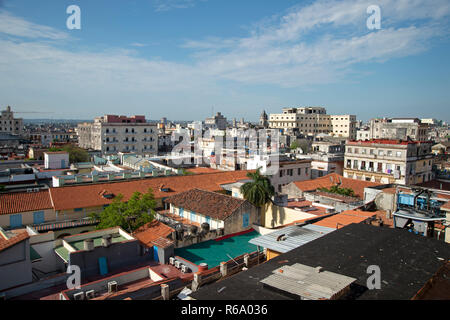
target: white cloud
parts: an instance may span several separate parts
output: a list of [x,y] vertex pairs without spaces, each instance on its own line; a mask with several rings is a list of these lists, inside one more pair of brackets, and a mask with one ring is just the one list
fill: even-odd
[[169,11],[175,9],[183,9],[190,8],[196,6],[198,2],[204,2],[208,0],[152,0],[156,12]]
[[[282,87],[302,87],[314,84],[332,83],[346,78],[358,63],[378,62],[419,53],[427,49],[428,42],[441,32],[448,32],[443,26],[450,11],[447,1],[436,0],[432,1],[421,0],[397,1],[381,0],[382,14],[382,30],[370,32],[365,28],[367,1],[319,1],[307,6],[293,8],[283,15],[253,29],[247,37],[219,38],[215,37],[185,42],[182,47],[193,55],[192,63],[179,63],[165,60],[138,57],[133,50],[108,50],[100,52],[85,50],[70,51],[54,45],[50,40],[67,39],[67,34],[48,27],[34,24],[5,12],[0,12],[0,73],[5,76],[0,78],[0,93],[13,90],[28,92],[44,92],[48,95],[58,94],[77,99],[77,94],[92,97],[105,96],[113,101],[135,96],[152,98],[159,94],[172,97],[179,95],[182,100],[189,96],[202,97],[207,94],[224,95],[223,80],[239,87],[241,83],[250,85],[261,84]],[[134,47],[141,47],[143,43],[133,43]],[[423,5],[422,10],[415,10]]]
[[3,10],[0,10],[0,33],[15,36],[27,38],[37,38],[55,40],[62,40],[68,38],[68,34],[54,29],[54,28],[49,27],[32,23],[18,17],[16,17]]

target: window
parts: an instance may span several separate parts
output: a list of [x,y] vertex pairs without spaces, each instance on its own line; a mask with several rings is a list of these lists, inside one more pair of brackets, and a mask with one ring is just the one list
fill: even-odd
[[396,157],[400,157],[399,158],[402,156],[402,152],[401,151],[397,151],[396,153]]
[[301,175],[301,168],[298,168],[298,175]]

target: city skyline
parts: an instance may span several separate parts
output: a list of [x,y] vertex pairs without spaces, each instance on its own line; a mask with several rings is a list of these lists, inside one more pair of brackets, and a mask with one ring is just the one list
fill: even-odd
[[446,1],[417,1],[411,4],[406,1],[378,1],[381,8],[381,30],[369,30],[366,25],[368,1],[292,1],[259,3],[255,1],[241,3],[230,1],[155,1],[119,3],[76,1],[81,10],[81,30],[68,30],[66,26],[66,9],[73,1],[42,1],[38,4],[17,0],[0,2],[0,58],[3,77],[0,83],[1,107],[11,106],[14,110],[26,112],[39,111],[43,116],[20,116],[24,118],[89,119],[105,114],[142,114],[153,120],[162,118],[202,120],[220,110],[230,121],[234,118],[257,122],[261,112],[278,113],[282,107],[324,106],[330,114],[352,114],[365,121],[377,117],[411,117],[440,119],[448,122],[449,78],[450,64],[446,58],[450,50],[448,19],[450,7]]

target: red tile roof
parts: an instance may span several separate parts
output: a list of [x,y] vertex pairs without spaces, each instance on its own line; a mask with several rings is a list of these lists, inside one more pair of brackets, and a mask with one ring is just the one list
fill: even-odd
[[337,229],[350,224],[355,223],[359,223],[366,220],[371,217],[376,215],[376,212],[368,212],[356,210],[349,210],[323,219],[313,224],[316,225],[333,228]]
[[[182,176],[174,176],[144,179],[133,181],[125,181],[108,183],[92,184],[73,186],[68,186],[57,188],[51,188],[50,193],[54,206],[55,210],[68,210],[76,208],[97,207],[112,203],[112,199],[106,199],[100,195],[105,190],[115,195],[124,194],[124,200],[128,200],[134,192],[138,191],[142,193],[146,193],[150,187],[156,199],[168,197],[195,188],[200,188],[210,191],[219,191],[223,189],[219,185],[237,182],[237,181],[247,179],[246,175],[248,171],[234,171],[228,172]],[[168,189],[168,192],[161,191],[161,186]]]
[[152,246],[152,242],[162,237],[167,238],[171,233],[175,231],[174,229],[157,220],[155,220],[136,230],[133,236],[144,244],[148,246]]
[[401,140],[385,139],[373,139],[371,140],[361,140],[355,141],[357,140],[348,141],[347,144],[350,145],[370,144],[386,144],[405,145],[411,144],[426,143],[433,143],[430,141],[405,141]]
[[174,243],[175,242],[171,240],[166,238],[161,237],[153,241],[152,242],[153,245],[158,247],[159,248],[167,248],[173,245]]
[[0,215],[10,214],[40,210],[50,209],[52,206],[49,191],[45,190],[46,191],[32,192],[8,193],[4,194],[0,194]]
[[226,195],[214,192],[206,191],[198,189],[193,189],[168,198],[165,202],[181,208],[213,218],[223,220],[229,217],[247,201]]
[[310,191],[314,191],[320,188],[329,188],[341,182],[340,188],[349,188],[354,191],[356,196],[363,200],[364,196],[364,188],[369,187],[381,185],[380,183],[375,182],[371,182],[346,178],[342,176],[335,173],[330,174],[316,179],[303,181],[297,181],[293,183],[303,192]]
[[0,235],[0,252],[4,250],[29,238],[29,236],[27,232],[25,231],[21,231],[21,232],[15,235],[14,237],[6,238],[1,234]]

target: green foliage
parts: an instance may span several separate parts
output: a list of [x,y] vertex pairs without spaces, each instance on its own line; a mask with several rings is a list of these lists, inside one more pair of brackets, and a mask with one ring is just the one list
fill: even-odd
[[290,149],[293,150],[300,148],[300,143],[299,145],[298,141],[293,141],[290,146]]
[[356,196],[353,189],[349,188],[341,188],[337,185],[335,185],[330,188],[329,189],[324,187],[325,188],[319,188],[318,190],[320,191],[337,194],[345,196],[355,197]]
[[156,206],[156,201],[152,191],[150,188],[147,193],[143,194],[139,192],[135,192],[127,202],[123,201],[123,195],[119,194],[108,207],[107,207],[100,213],[95,213],[90,216],[94,218],[101,220],[96,229],[104,229],[118,226],[127,231],[132,232],[153,220],[155,215],[154,209]]
[[53,152],[64,151],[69,153],[69,159],[70,163],[88,162],[89,160],[89,155],[86,150],[83,149],[70,144],[60,147],[54,147],[49,149],[50,152]]
[[247,177],[251,178],[252,182],[248,182],[241,186],[240,190],[246,200],[258,207],[262,207],[269,202],[272,201],[271,198],[275,193],[274,187],[271,184],[269,179],[261,174],[259,168],[253,173],[251,172],[247,173]]
[[4,185],[0,185],[0,191],[4,190],[5,188],[5,186]]

